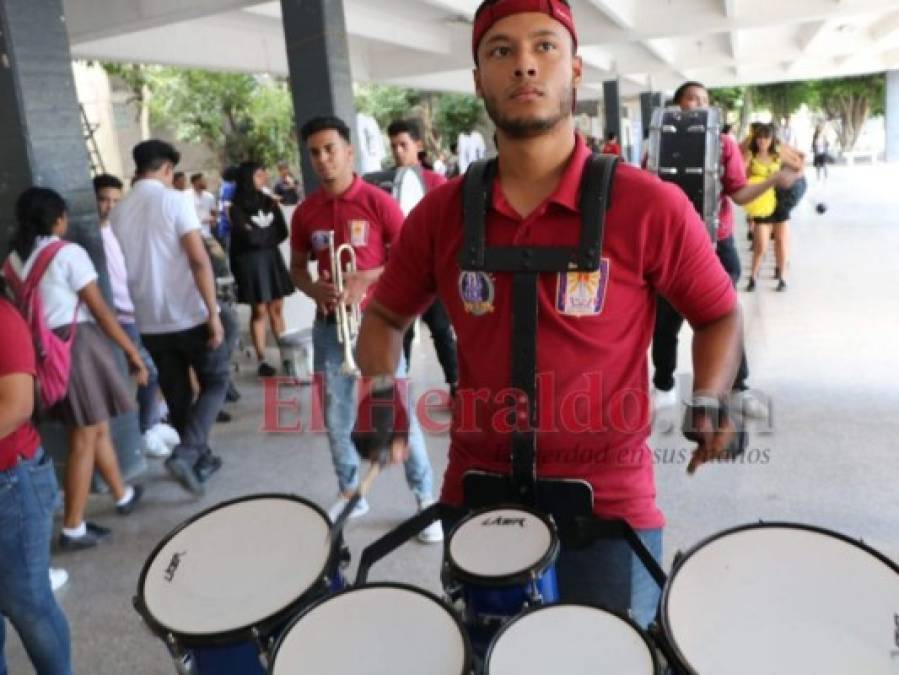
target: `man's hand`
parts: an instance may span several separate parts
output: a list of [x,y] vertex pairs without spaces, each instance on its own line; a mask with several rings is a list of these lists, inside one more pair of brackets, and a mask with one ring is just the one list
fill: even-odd
[[332,283],[322,280],[317,280],[310,288],[310,296],[316,304],[318,310],[322,315],[327,315],[333,312],[339,297],[335,287]]
[[342,301],[348,305],[353,305],[360,304],[372,282],[371,276],[364,273],[355,272],[345,274],[344,279],[344,292]]
[[352,439],[360,456],[372,462],[402,463],[408,456],[408,434],[409,420],[406,396],[407,392],[405,381],[401,383],[391,376],[381,376],[361,381],[360,400],[355,428],[352,435]]
[[207,346],[209,350],[215,350],[221,345],[224,339],[224,331],[219,314],[214,312],[210,317],[207,323],[209,334],[209,338],[207,342]]
[[692,476],[701,465],[709,462],[733,458],[740,455],[745,450],[746,440],[746,431],[738,430],[724,407],[696,405],[688,405],[684,421],[683,433],[686,438],[698,444],[690,461],[687,471]]
[[784,190],[791,188],[799,179],[802,175],[800,173],[792,169],[786,168],[782,168],[775,175],[775,184],[777,188]]

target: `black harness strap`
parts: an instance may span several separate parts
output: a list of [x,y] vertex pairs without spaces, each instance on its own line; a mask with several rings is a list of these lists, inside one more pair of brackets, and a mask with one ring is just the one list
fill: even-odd
[[[515,420],[511,446],[512,481],[522,503],[533,505],[536,480],[536,429],[538,421],[536,371],[538,316],[538,297],[540,273],[594,272],[600,268],[606,210],[609,206],[613,179],[618,157],[594,154],[587,159],[583,173],[580,202],[582,222],[578,247],[486,247],[486,216],[492,204],[492,191],[497,169],[495,160],[476,162],[469,167],[463,187],[463,213],[464,225],[463,246],[458,260],[461,270],[513,273],[512,313],[513,317],[511,355],[511,386],[524,396],[525,418]],[[516,402],[516,409],[521,410],[520,402]]]

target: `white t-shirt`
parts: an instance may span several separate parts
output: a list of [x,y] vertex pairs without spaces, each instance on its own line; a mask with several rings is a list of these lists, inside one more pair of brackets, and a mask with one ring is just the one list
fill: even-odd
[[[95,268],[86,251],[77,244],[69,243],[58,251],[41,279],[38,287],[43,307],[45,322],[48,328],[53,329],[72,324],[79,301],[78,294],[83,288],[98,278]],[[55,236],[38,238],[34,249],[23,266],[17,253],[12,253],[10,257],[13,268],[19,276],[24,281],[34,264],[40,251],[50,243],[60,239]],[[90,311],[82,304],[78,309],[77,323],[93,321]]]
[[382,162],[386,155],[386,151],[383,136],[376,120],[369,115],[362,113],[357,113],[358,152],[361,174],[380,171],[382,167]]
[[203,237],[211,237],[211,227],[215,222],[215,218],[211,213],[216,209],[217,201],[215,197],[208,191],[204,191],[199,194],[193,188],[190,192],[192,196],[198,219],[201,225]]
[[130,293],[135,307],[135,316],[140,332],[148,334],[156,334],[178,332],[204,324],[208,319],[208,311],[196,285],[187,256],[181,244],[182,237],[193,231],[202,231],[193,202],[189,195],[166,187],[160,180],[144,179],[138,181],[110,215],[111,225],[124,255]]

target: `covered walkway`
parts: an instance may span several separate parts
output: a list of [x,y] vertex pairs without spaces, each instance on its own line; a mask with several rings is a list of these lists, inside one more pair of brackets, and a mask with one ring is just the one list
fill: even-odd
[[[704,468],[696,477],[688,478],[680,461],[658,464],[659,499],[667,514],[666,559],[721,529],[761,519],[799,521],[827,527],[862,539],[899,560],[899,467],[894,446],[899,434],[899,387],[895,386],[899,363],[899,269],[896,200],[899,166],[859,166],[834,169],[826,189],[812,184],[808,197],[794,214],[794,260],[788,293],[774,293],[769,262],[754,295],[742,293],[752,384],[772,397],[773,428],[755,436],[746,463]],[[93,675],[154,674],[172,672],[165,648],[143,626],[131,604],[141,566],[156,543],[173,527],[196,512],[230,498],[260,492],[294,492],[328,506],[334,497],[335,483],[324,436],[260,435],[262,390],[249,366],[237,376],[244,398],[232,408],[236,421],[217,428],[216,446],[226,463],[204,500],[194,501],[169,479],[161,465],[153,465],[147,477],[147,504],[127,521],[116,518],[106,499],[94,499],[90,517],[115,529],[113,542],[76,555],[56,558],[72,575],[60,598],[72,627],[75,671]],[[370,515],[349,525],[348,537],[355,563],[363,547],[411,513],[415,505],[398,470],[392,470],[375,485]],[[413,543],[374,569],[374,578],[405,581],[438,591],[441,547]],[[413,379],[418,388],[440,385],[441,376],[427,338],[414,356]],[[670,411],[657,418],[652,447],[659,451],[688,447],[678,432],[665,433],[679,417]],[[29,673],[29,665],[13,631],[9,632],[10,673]],[[430,436],[429,449],[438,476],[445,466],[446,436]],[[688,342],[682,344],[681,373],[689,372]],[[813,204],[823,199],[830,207],[825,216],[814,213]],[[744,231],[740,229],[740,248],[748,265]]]

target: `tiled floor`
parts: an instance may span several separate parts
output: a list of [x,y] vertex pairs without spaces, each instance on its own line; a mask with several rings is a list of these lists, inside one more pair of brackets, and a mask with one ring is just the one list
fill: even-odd
[[[661,462],[657,467],[659,500],[668,517],[665,558],[724,528],[761,519],[801,521],[821,525],[862,539],[899,560],[899,466],[894,445],[899,437],[899,346],[899,201],[896,197],[899,169],[881,166],[836,169],[827,188],[814,187],[795,215],[793,234],[794,259],[788,293],[774,293],[769,261],[755,294],[742,294],[752,384],[772,397],[772,428],[754,437],[749,461],[741,465],[709,467],[689,478],[681,461]],[[236,421],[216,428],[216,446],[226,463],[207,496],[199,501],[185,495],[155,462],[146,477],[147,504],[130,519],[117,518],[107,500],[97,497],[91,502],[91,517],[114,528],[114,541],[93,551],[56,557],[53,563],[68,568],[72,579],[60,597],[71,625],[76,672],[82,675],[165,674],[173,671],[164,646],[146,630],[131,605],[139,573],[150,551],[169,530],[194,513],[228,498],[259,492],[285,491],[304,495],[327,507],[336,489],[323,435],[267,435],[260,433],[262,392],[249,368],[239,375],[243,401],[231,407]],[[348,527],[348,540],[356,562],[362,547],[412,512],[415,504],[398,470],[380,477],[371,497],[372,513]],[[400,580],[438,591],[441,547],[412,543],[374,569],[373,578]],[[439,385],[441,377],[427,338],[413,357],[416,386]],[[665,433],[677,417],[669,411],[656,419],[653,447],[659,450],[688,447],[679,433]],[[11,674],[32,672],[13,631],[7,649]],[[438,477],[444,469],[447,438],[442,435],[429,437],[429,449]],[[682,340],[682,387],[689,385],[689,340]],[[825,200],[830,208],[824,216],[813,213],[813,202]],[[741,228],[738,245],[748,264],[747,245]]]

